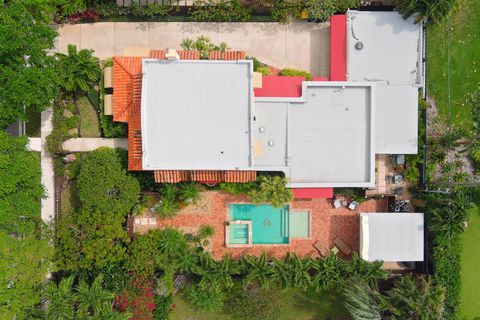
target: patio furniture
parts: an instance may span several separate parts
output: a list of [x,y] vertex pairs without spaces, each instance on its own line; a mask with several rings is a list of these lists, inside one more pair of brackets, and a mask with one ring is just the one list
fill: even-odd
[[149,218],[148,220],[148,224],[151,225],[155,225],[157,224],[157,220],[154,216],[153,218]]
[[319,253],[322,257],[326,257],[329,253],[329,252],[328,248],[319,241],[318,241],[314,243],[314,247]]
[[350,247],[339,237],[336,237],[333,242],[340,251],[341,252],[347,256],[351,255],[352,251]]
[[339,199],[335,199],[333,203],[334,207],[334,208],[338,209],[338,208],[342,207],[342,201]]
[[348,207],[351,211],[352,209],[352,211],[356,209],[359,204],[358,202],[354,201],[352,201]]

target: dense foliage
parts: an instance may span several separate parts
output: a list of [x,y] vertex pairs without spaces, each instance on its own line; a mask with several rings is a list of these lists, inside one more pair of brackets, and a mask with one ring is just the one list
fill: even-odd
[[183,39],[180,47],[184,50],[196,50],[200,52],[200,58],[205,60],[209,59],[209,53],[212,51],[225,51],[229,49],[228,45],[224,42],[222,42],[218,45],[214,44],[208,37],[202,36],[198,36],[196,40],[194,40],[187,38]]
[[27,139],[26,137],[15,138],[0,130],[0,229],[10,232],[14,231],[23,233],[32,229],[39,219],[40,206],[40,202],[44,195],[44,189],[40,182],[41,177],[40,162],[39,158],[37,154],[26,149]]
[[305,71],[298,70],[289,68],[285,68],[285,69],[280,70],[279,75],[282,76],[301,76],[305,78],[305,80],[310,81],[312,80],[312,78],[311,74]]
[[26,120],[26,114],[24,109],[36,112],[43,111],[51,105],[51,101],[58,93],[58,74],[56,70],[54,57],[48,55],[47,51],[53,48],[56,31],[41,19],[36,19],[21,0],[15,0],[0,4],[0,84],[0,130],[16,120]]
[[415,19],[416,23],[440,23],[444,18],[448,16],[450,12],[453,8],[455,4],[456,0],[396,0],[395,4],[400,13],[405,20],[411,16],[416,15]]
[[74,277],[63,278],[58,285],[53,282],[48,285],[46,292],[46,297],[49,302],[46,312],[46,320],[85,319],[104,319],[127,320],[131,315],[127,313],[120,312],[113,310],[113,302],[116,295],[103,287],[103,276],[98,276],[90,285],[82,280],[74,287]]
[[190,13],[194,21],[204,21],[225,22],[244,21],[248,21],[251,17],[251,10],[241,5],[239,0],[218,1],[212,0],[196,0],[192,9]]
[[53,249],[48,241],[48,236],[43,234],[39,235],[35,233],[26,235],[20,238],[8,234],[4,230],[0,230],[0,302],[0,313],[3,319],[31,319],[34,313],[38,312],[41,301],[41,291],[45,276],[49,270]]
[[124,216],[129,213],[132,208],[136,203],[140,189],[137,180],[127,174],[122,162],[123,151],[106,148],[99,148],[87,154],[83,159],[77,181],[77,192],[78,198],[83,209],[88,210],[92,210],[96,209],[103,213],[106,212],[113,212],[116,214]]
[[279,208],[284,206],[293,200],[293,195],[292,190],[286,187],[286,179],[278,176],[261,176],[258,180],[259,184],[258,188],[250,192],[250,196],[253,202],[258,203],[271,203],[275,207]]

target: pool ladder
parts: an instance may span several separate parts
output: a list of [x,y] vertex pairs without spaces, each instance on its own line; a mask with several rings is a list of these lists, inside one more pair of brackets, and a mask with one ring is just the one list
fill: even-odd
[[289,238],[289,217],[288,210],[282,209],[281,213],[283,221],[282,222],[282,236]]

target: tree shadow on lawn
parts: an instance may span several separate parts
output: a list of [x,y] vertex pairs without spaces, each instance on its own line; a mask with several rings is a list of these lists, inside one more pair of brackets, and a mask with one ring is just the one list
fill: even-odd
[[312,289],[306,291],[296,290],[292,290],[291,295],[292,304],[297,311],[302,311],[305,313],[302,317],[297,313],[292,315],[295,319],[314,320],[345,320],[350,318],[343,304],[343,298],[340,292],[332,291],[328,291],[316,292]]

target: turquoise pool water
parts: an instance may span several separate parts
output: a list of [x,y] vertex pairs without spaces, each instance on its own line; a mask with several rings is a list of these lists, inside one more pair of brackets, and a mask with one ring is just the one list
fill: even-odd
[[248,225],[244,224],[241,224],[237,225],[233,224],[229,226],[229,243],[232,244],[247,244],[248,242]]
[[[236,204],[231,204],[229,207],[229,220],[243,220],[252,221],[252,244],[285,244],[289,243],[289,215],[288,206],[283,208],[275,208],[270,205],[237,204]],[[233,233],[237,232],[235,228]]]

